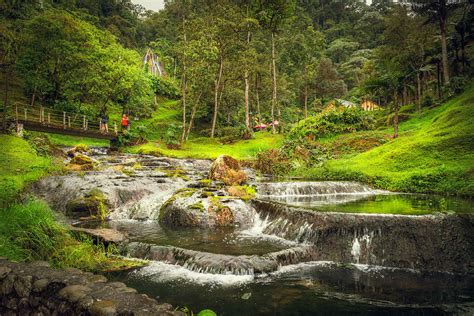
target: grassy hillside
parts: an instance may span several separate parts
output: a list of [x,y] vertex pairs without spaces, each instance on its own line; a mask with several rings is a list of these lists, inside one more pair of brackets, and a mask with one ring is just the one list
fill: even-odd
[[[392,190],[416,192],[431,192],[470,195],[474,197],[474,86],[461,95],[440,106],[415,114],[408,120],[400,125],[400,137],[389,141],[382,145],[361,153],[343,156],[342,158],[327,161],[323,166],[304,171],[305,175],[315,179],[355,179],[370,183],[378,187]],[[328,143],[340,141],[341,136],[325,141]],[[303,174],[301,170],[295,174]]]
[[28,142],[20,138],[12,136],[0,134],[0,206],[10,201],[21,192],[27,183],[34,181],[38,179],[56,168],[53,164],[51,158],[47,157],[38,156],[35,151]]

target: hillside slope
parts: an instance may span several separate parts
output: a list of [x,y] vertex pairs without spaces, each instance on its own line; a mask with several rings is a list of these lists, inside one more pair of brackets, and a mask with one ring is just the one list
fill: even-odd
[[474,196],[474,85],[466,92],[442,105],[432,109],[426,110],[401,124],[400,128],[401,132],[400,137],[368,151],[349,157],[328,161],[321,167],[309,170],[310,178],[317,179],[354,179],[366,182],[381,188],[397,191],[456,194]]

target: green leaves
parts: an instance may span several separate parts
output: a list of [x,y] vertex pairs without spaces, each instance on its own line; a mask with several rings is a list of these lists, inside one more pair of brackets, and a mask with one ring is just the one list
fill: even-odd
[[23,42],[18,64],[18,71],[25,81],[27,91],[33,92],[48,105],[77,110],[87,103],[90,112],[98,112],[101,108],[105,108],[108,102],[116,102],[124,107],[142,105],[150,107],[151,103],[151,83],[142,68],[140,55],[134,51],[123,48],[110,33],[103,31],[71,14],[61,10],[47,10],[28,21],[25,31],[25,37]]

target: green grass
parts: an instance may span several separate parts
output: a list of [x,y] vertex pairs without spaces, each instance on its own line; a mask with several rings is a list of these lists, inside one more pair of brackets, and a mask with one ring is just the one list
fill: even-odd
[[254,134],[254,138],[249,140],[240,140],[231,144],[221,144],[218,139],[202,138],[191,139],[190,141],[183,145],[181,149],[177,150],[167,148],[163,142],[153,142],[138,146],[128,148],[127,151],[131,153],[150,154],[154,155],[181,158],[190,158],[215,159],[220,155],[225,154],[241,160],[249,159],[253,159],[258,152],[272,148],[276,148],[282,145],[283,139],[283,135],[279,134],[273,134],[269,132],[258,132]]
[[105,271],[114,270],[122,267],[139,264],[141,262],[132,262],[120,259],[112,259],[107,256],[102,245],[94,245],[91,238],[83,237],[79,240],[73,238],[64,226],[56,222],[53,212],[43,201],[29,201],[23,204],[13,204],[6,208],[0,210],[1,221],[0,222],[0,255],[14,261],[20,262],[22,261],[43,260],[51,262],[55,267],[74,267],[90,271]]
[[38,156],[27,141],[17,137],[0,134],[0,196],[0,206],[12,201],[24,188],[26,184],[30,183],[37,180],[49,172],[58,168],[53,165],[51,158]]
[[[474,86],[463,94],[438,107],[413,114],[411,118],[400,125],[400,136],[370,150],[357,154],[347,155],[339,159],[329,160],[321,167],[297,171],[296,174],[303,174],[312,179],[354,179],[363,181],[382,188],[396,191],[446,193],[474,196]],[[334,137],[332,141],[338,140]]]
[[[47,133],[48,137],[53,145],[58,146],[62,146],[73,147],[78,144],[84,144],[90,147],[109,147],[109,141],[107,140],[82,137],[78,137],[74,136],[57,134]],[[42,133],[37,133],[40,134]]]

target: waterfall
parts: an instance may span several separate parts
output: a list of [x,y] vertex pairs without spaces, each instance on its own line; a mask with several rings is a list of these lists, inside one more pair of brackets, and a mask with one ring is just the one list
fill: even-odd
[[357,182],[331,181],[324,181],[320,182],[269,182],[257,184],[257,192],[260,197],[288,197],[286,196],[295,197],[323,195],[346,195],[359,194],[370,195],[382,192],[383,191],[375,190],[368,186]]
[[316,254],[313,247],[309,246],[302,246],[294,247],[260,256],[256,255],[242,255],[238,256],[218,254],[203,252],[168,246],[160,246],[141,243],[130,243],[127,247],[127,252],[130,256],[177,265],[194,272],[209,274],[239,275],[243,276],[248,275],[252,276],[262,274],[267,274],[278,270],[280,266],[285,266],[314,260]]

